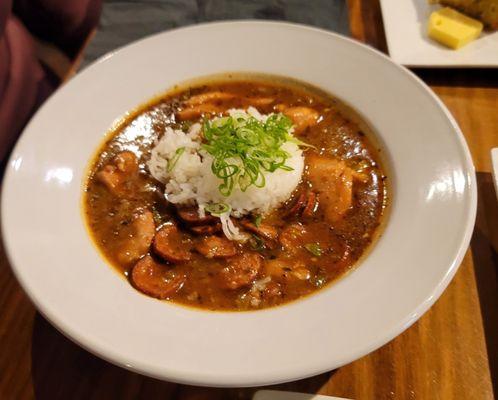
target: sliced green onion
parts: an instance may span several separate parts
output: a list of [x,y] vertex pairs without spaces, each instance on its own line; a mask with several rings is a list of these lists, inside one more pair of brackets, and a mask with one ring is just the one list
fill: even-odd
[[310,252],[312,254],[316,256],[321,256],[322,254],[322,250],[318,243],[309,243],[304,245],[304,248]]
[[254,225],[259,228],[261,224],[262,218],[262,216],[261,215],[257,215],[256,217],[255,215],[254,221]]
[[185,151],[185,147],[179,147],[175,152],[175,154],[171,160],[169,160],[167,168],[167,171],[168,173],[172,171],[178,161],[180,157],[184,152]]
[[244,112],[228,117],[217,118],[211,121],[203,120],[203,134],[205,141],[201,147],[214,158],[211,167],[214,175],[222,181],[217,188],[223,196],[230,196],[234,188],[238,187],[243,192],[252,186],[260,188],[264,187],[266,183],[264,172],[274,172],[279,169],[286,171],[294,170],[285,163],[290,157],[289,153],[281,149],[282,144],[290,141],[300,146],[309,146],[292,136],[289,132],[293,122],[283,114],[272,114],[264,121],[260,121]]
[[260,251],[264,249],[265,245],[263,239],[256,235],[251,235],[249,242],[253,250]]
[[214,216],[219,216],[230,211],[231,211],[231,207],[228,205],[224,203],[214,203],[206,206],[205,209],[209,213]]

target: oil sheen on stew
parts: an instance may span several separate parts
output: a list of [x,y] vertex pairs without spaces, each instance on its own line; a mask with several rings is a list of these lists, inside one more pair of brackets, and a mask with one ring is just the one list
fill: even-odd
[[[351,270],[378,235],[387,204],[386,177],[380,159],[380,151],[357,115],[333,97],[307,85],[279,78],[235,75],[176,88],[135,111],[109,135],[92,161],[84,193],[84,214],[92,238],[107,260],[129,281],[131,286],[148,296],[209,310],[255,310],[283,304],[317,291]],[[197,182],[187,190],[182,185],[183,173],[194,164],[204,174],[201,180],[193,174],[188,182]],[[191,143],[170,150],[174,140]],[[253,209],[245,205],[250,197],[257,200]],[[214,188],[205,188],[211,180],[216,183]],[[153,158],[164,162],[151,163]],[[186,193],[193,187],[194,195]]]

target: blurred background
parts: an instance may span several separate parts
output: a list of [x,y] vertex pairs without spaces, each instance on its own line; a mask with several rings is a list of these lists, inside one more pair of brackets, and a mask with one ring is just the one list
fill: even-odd
[[[0,162],[4,165],[6,157],[24,126],[36,110],[62,82],[106,53],[141,38],[165,30],[205,22],[236,19],[265,19],[287,21],[311,25],[349,35],[347,0],[143,0],[1,0],[0,6]],[[165,53],[165,57],[173,56]]]
[[145,36],[168,29],[205,22],[236,19],[266,19],[287,21],[311,25],[349,35],[347,7],[344,0],[207,0],[107,0],[103,2],[102,14],[97,33],[85,53],[84,66],[109,51]]

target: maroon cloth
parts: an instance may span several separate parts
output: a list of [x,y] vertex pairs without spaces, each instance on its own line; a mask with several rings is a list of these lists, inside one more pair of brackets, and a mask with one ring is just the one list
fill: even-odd
[[37,59],[33,40],[30,32],[47,41],[53,42],[71,56],[79,48],[90,31],[97,24],[102,0],[13,0],[0,0],[0,162],[3,160],[29,118],[36,109],[56,87],[57,83],[53,76]]
[[101,7],[101,0],[14,0],[14,13],[21,18],[31,32],[38,37],[49,42],[53,43],[65,51],[69,56],[73,56],[78,50],[90,31],[97,22]]

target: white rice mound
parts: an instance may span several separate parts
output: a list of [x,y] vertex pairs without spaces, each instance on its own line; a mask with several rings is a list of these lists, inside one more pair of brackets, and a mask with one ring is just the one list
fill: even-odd
[[[273,172],[264,172],[266,181],[264,187],[249,186],[244,193],[236,184],[229,197],[223,196],[219,191],[218,187],[222,181],[212,173],[211,166],[213,157],[201,149],[201,125],[197,123],[191,126],[187,133],[167,127],[162,137],[152,150],[148,167],[153,177],[159,181],[165,184],[165,198],[173,204],[192,205],[198,204],[201,216],[206,206],[211,203],[225,203],[231,207],[231,216],[240,217],[252,212],[264,215],[287,200],[300,182],[304,167],[304,157],[301,149],[294,143],[288,141],[280,147],[291,155],[286,161],[286,165],[294,169],[290,171],[279,169]],[[232,109],[227,112],[232,116],[247,118],[251,116],[264,122],[269,115],[262,115],[254,108],[250,107],[247,111]],[[177,149],[182,147],[186,148],[168,172],[168,162],[175,157]]]

